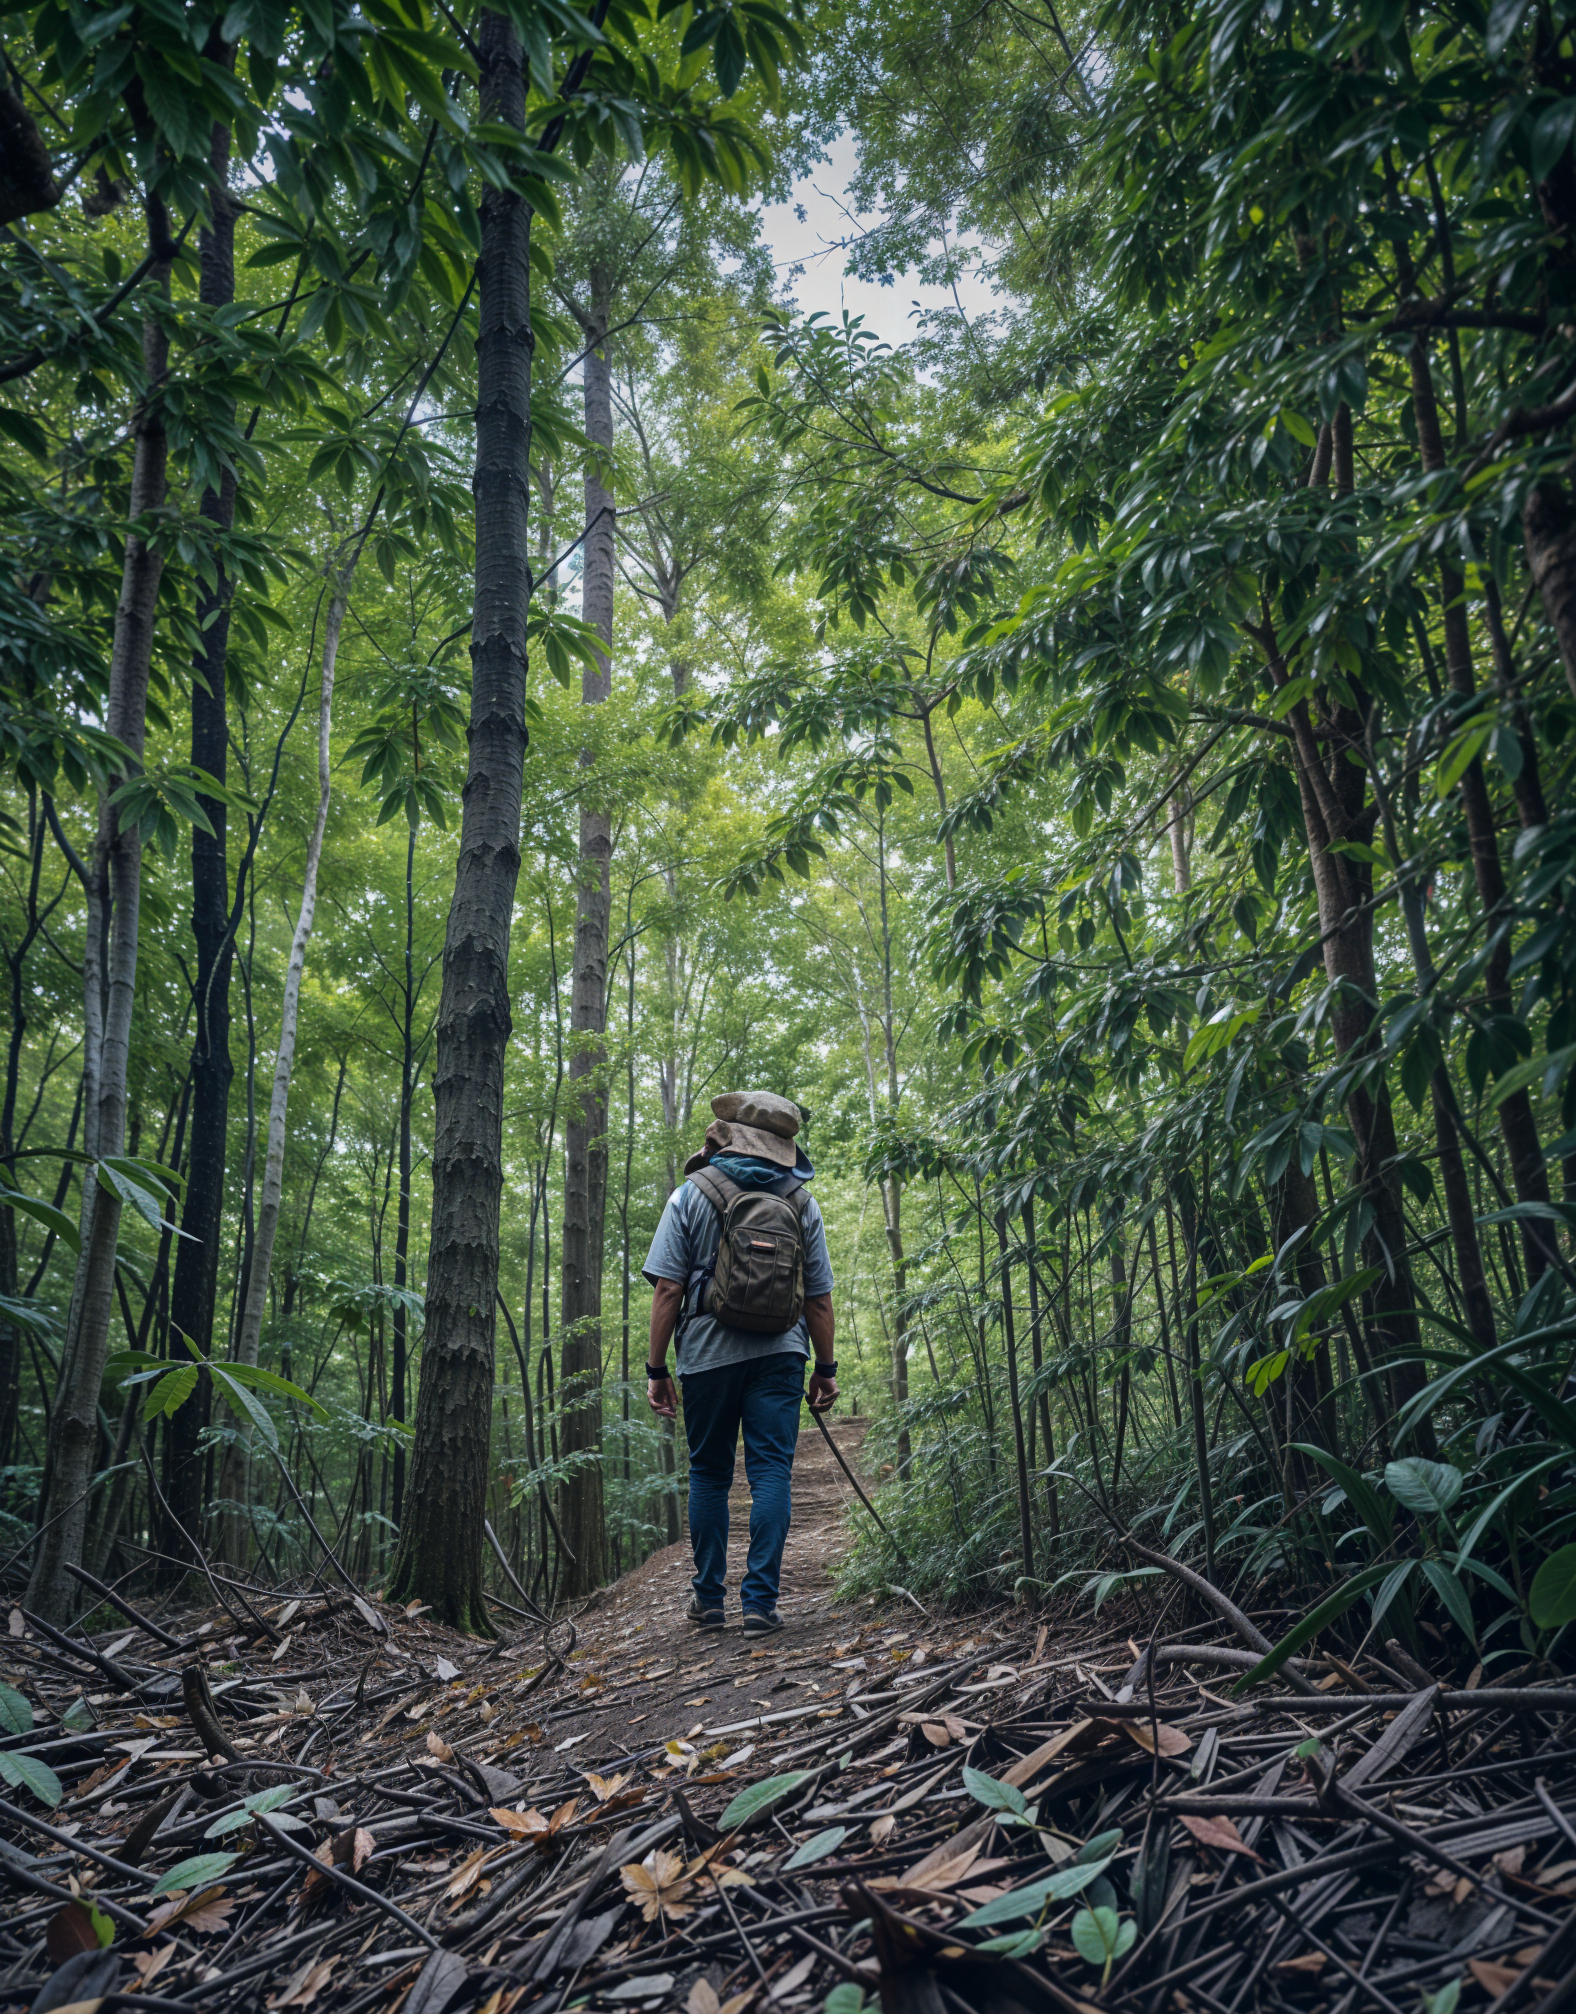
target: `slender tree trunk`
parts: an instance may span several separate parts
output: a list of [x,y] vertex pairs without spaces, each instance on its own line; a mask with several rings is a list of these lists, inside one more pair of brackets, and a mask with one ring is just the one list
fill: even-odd
[[[1214,1579],[1215,1527],[1197,1311],[1198,1247],[1198,1210],[1191,1180],[1185,1177],[1174,1186],[1182,1222],[1185,1263],[1185,1282],[1178,1312],[1186,1353],[1190,1411],[1207,1577]],[[1177,1271],[1171,1201],[1167,1197],[1166,1212],[1173,1279]]]
[[[88,1513],[87,1496],[99,1434],[99,1397],[114,1305],[120,1198],[98,1185],[84,1242],[75,1320],[68,1333],[51,1421],[28,1606],[52,1621],[68,1617],[76,1604],[76,1586],[64,1567],[80,1563]],[[98,855],[107,879],[108,909],[101,1052],[94,1099],[90,1151],[97,1157],[120,1155],[125,1139],[127,1082],[138,957],[142,841],[136,825],[121,831],[107,789],[100,800]],[[126,537],[122,582],[114,625],[105,726],[141,765],[162,550],[138,528]],[[129,517],[133,527],[144,527],[162,512],[167,496],[168,447],[163,408],[170,342],[158,308],[145,318],[143,333],[144,392],[135,419]],[[152,296],[167,289],[174,248],[163,202],[151,197],[146,206]],[[91,957],[85,961],[85,1005],[89,1037],[97,1011],[98,973]],[[89,1175],[84,1192],[97,1186]]]
[[1026,1577],[1034,1574],[1032,1506],[1023,1412],[1021,1402],[1015,1314],[1012,1298],[1007,1214],[1004,1208],[997,1211],[995,1221],[1001,1264],[1002,1311],[1014,1436],[1022,1572]]
[[[1031,1357],[1037,1392],[1037,1406],[1043,1437],[1047,1470],[1055,1465],[1057,1454],[1047,1389],[1040,1382],[1043,1360],[1042,1323],[1033,1201],[1023,1204],[1022,1217],[1027,1258],[1026,1268],[1031,1330]],[[1048,1516],[1052,1538],[1060,1535],[1058,1486],[1054,1477],[1046,1476]]]
[[[477,407],[475,584],[469,753],[455,891],[447,924],[434,1065],[433,1199],[426,1287],[426,1323],[405,1514],[391,1572],[390,1597],[428,1602],[442,1623],[487,1636],[493,1632],[483,1601],[483,1554],[499,1267],[504,1059],[511,1026],[508,977],[510,930],[519,869],[527,662],[526,627],[532,584],[529,514],[530,386],[529,209],[515,192],[489,185],[482,197]],[[524,130],[525,94],[520,38],[507,16],[488,11],[479,26],[483,118]]]
[[[1509,975],[1512,947],[1509,909],[1493,809],[1481,760],[1474,759],[1462,776],[1458,787],[1466,823],[1475,881],[1491,950],[1482,975],[1490,1014],[1509,1018],[1513,1013]],[[1550,1197],[1547,1173],[1529,1093],[1521,1089],[1500,1102],[1497,1114],[1519,1202],[1548,1204]],[[1463,700],[1473,699],[1476,690],[1464,580],[1456,568],[1442,557],[1440,575],[1447,677],[1453,691]],[[1425,337],[1415,337],[1410,357],[1412,401],[1423,468],[1431,473],[1445,469],[1446,457]],[[1548,1223],[1528,1220],[1519,1226],[1529,1285],[1536,1282],[1554,1259],[1553,1239]]]
[[1523,514],[1523,525],[1529,566],[1554,637],[1571,694],[1576,697],[1576,515],[1565,483],[1551,477],[1539,481],[1528,495]]
[[[405,977],[403,1001],[399,1143],[399,1187],[394,1282],[396,1289],[407,1287],[411,1212],[412,1152],[414,972],[413,967],[415,826],[408,831],[405,891]],[[392,1407],[395,1421],[406,1422],[408,1315],[404,1300],[395,1300],[392,1319]],[[406,1475],[406,1454],[404,1434],[396,1432],[392,1462],[392,1521],[397,1529],[402,1521]]]
[[[571,1596],[587,1594],[603,1579],[605,1547],[601,1415],[601,1306],[607,1175],[608,1101],[604,1045],[610,898],[611,818],[605,806],[596,800],[592,750],[582,749],[577,913],[571,993],[571,1035],[562,1228],[561,1412],[565,1453],[578,1461],[562,1485],[562,1520],[566,1544],[574,1556],[564,1591]],[[606,648],[581,675],[584,706],[600,706],[610,697],[616,563],[614,503],[600,459],[590,461],[587,472],[582,616],[600,633]],[[593,266],[585,331],[589,345],[583,366],[585,429],[594,449],[610,458],[614,436],[611,369],[605,338],[610,312],[611,279],[604,268]]]
[[[196,949],[190,1157],[171,1294],[172,1354],[182,1355],[187,1338],[201,1356],[212,1351],[225,1185],[228,1103],[233,1070],[230,1048],[230,986],[234,940],[230,916],[226,808],[222,800],[200,799],[212,830],[192,829],[192,929]],[[193,667],[191,699],[191,760],[222,784],[226,780],[228,745],[226,680],[231,587],[221,556],[213,586],[201,589],[197,608],[201,641]],[[173,1521],[196,1534],[204,1520],[200,1449],[209,1395],[206,1380],[166,1423],[166,1492],[172,1516],[160,1550],[176,1559],[184,1551]],[[210,153],[211,224],[202,228],[200,298],[205,307],[221,309],[233,302],[235,213],[228,194],[231,136],[227,126],[214,125]],[[228,534],[235,520],[235,476],[227,470],[218,490],[205,490],[199,511],[215,538]]]
[[[300,907],[288,961],[269,1113],[263,1181],[246,1296],[231,1354],[234,1362],[257,1365],[263,1321],[268,1304],[273,1254],[281,1211],[289,1097],[296,1046],[300,996],[306,952],[314,922],[317,883],[331,795],[331,723],[337,652],[356,556],[354,552],[336,579],[325,621],[319,715],[318,760],[319,800],[307,850]],[[227,1448],[221,1493],[231,1509],[227,1512],[226,1558],[243,1565],[250,1557],[251,1465],[251,1429],[248,1421],[237,1420],[234,1439]]]

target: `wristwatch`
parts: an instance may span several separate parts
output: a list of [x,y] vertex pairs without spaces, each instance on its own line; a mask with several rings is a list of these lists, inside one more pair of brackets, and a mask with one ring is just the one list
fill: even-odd
[[828,1378],[835,1378],[837,1374],[837,1365],[835,1359],[829,1362],[823,1363],[818,1361],[814,1362],[812,1375]]
[[654,1366],[648,1362],[646,1369],[648,1380],[657,1382],[670,1381],[671,1373],[663,1366]]

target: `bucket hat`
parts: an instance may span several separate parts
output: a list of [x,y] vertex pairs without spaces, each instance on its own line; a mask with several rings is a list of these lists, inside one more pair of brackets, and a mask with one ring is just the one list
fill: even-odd
[[[714,1120],[705,1133],[706,1149],[713,1153],[736,1153],[762,1158],[786,1169],[794,1169],[799,1158],[794,1138],[802,1123],[799,1107],[790,1099],[766,1091],[725,1092],[712,1099]],[[692,1157],[699,1166],[701,1157]]]

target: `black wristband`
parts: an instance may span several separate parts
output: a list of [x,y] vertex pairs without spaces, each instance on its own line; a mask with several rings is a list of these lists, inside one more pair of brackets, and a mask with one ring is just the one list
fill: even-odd
[[656,1382],[671,1381],[671,1375],[664,1366],[654,1366],[648,1363],[646,1369],[648,1380]]
[[813,1364],[813,1375],[835,1378],[837,1373],[837,1365],[835,1359],[824,1363],[817,1361]]

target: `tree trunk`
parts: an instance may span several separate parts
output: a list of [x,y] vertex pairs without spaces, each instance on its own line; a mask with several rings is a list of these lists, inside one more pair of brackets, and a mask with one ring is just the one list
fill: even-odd
[[[414,980],[413,963],[414,901],[414,860],[416,829],[412,824],[408,834],[405,888],[405,977],[403,1005],[399,1131],[399,1185],[394,1284],[401,1291],[407,1286],[411,1220]],[[392,1411],[396,1422],[405,1423],[408,1367],[408,1313],[403,1300],[395,1300],[392,1319]],[[397,1530],[402,1521],[406,1474],[406,1451],[403,1433],[396,1432],[392,1462],[392,1521]]]
[[1527,498],[1522,519],[1529,567],[1540,594],[1545,615],[1552,629],[1570,690],[1576,697],[1576,515],[1564,483],[1550,477],[1536,483]]
[[[499,1264],[504,1059],[511,1028],[508,975],[510,931],[519,867],[527,668],[526,625],[532,588],[528,470],[532,344],[529,310],[530,211],[516,192],[488,185],[482,199],[477,403],[475,587],[469,750],[455,891],[447,923],[434,1064],[433,1196],[426,1289],[426,1322],[406,1509],[391,1573],[390,1598],[431,1604],[436,1621],[481,1635],[493,1634],[483,1599],[483,1554]],[[520,38],[507,16],[487,11],[479,24],[482,117],[524,130],[525,93]]]
[[[318,765],[319,801],[306,855],[301,902],[288,961],[269,1113],[263,1180],[246,1294],[231,1355],[238,1364],[257,1365],[262,1325],[268,1302],[272,1260],[281,1209],[289,1095],[293,1069],[305,954],[314,923],[317,883],[331,794],[331,722],[338,645],[357,555],[355,551],[337,576],[325,622],[319,716]],[[225,1557],[244,1566],[250,1554],[251,1430],[248,1421],[236,1420],[235,1437],[227,1449],[221,1493],[228,1504]]]
[[[1485,931],[1493,947],[1484,969],[1484,992],[1490,1012],[1496,1016],[1513,1016],[1509,971],[1512,947],[1509,910],[1493,809],[1481,760],[1475,758],[1460,779],[1459,789]],[[1550,1199],[1548,1179],[1529,1094],[1521,1089],[1499,1103],[1498,1118],[1511,1168],[1518,1202],[1547,1204]],[[1453,564],[1442,558],[1439,566],[1447,674],[1452,690],[1465,701],[1476,694],[1464,580]],[[1435,473],[1447,463],[1425,338],[1417,336],[1410,355],[1412,401],[1423,469]],[[1549,1225],[1526,1220],[1519,1227],[1529,1285],[1537,1281],[1555,1257]]]
[[1032,1505],[1020,1384],[1014,1308],[1012,1300],[1007,1212],[1003,1207],[997,1211],[995,1221],[1001,1264],[1002,1313],[1013,1423],[1021,1554],[1023,1576],[1033,1576],[1035,1567],[1033,1544]]
[[[608,1101],[604,1044],[610,902],[611,819],[606,808],[594,800],[593,752],[582,749],[577,913],[571,993],[571,1042],[562,1225],[561,1413],[565,1454],[578,1461],[562,1484],[562,1520],[567,1547],[574,1555],[564,1591],[571,1596],[588,1594],[603,1578],[605,1543],[601,1433],[601,1305],[607,1174]],[[587,707],[601,705],[610,697],[616,561],[614,502],[598,458],[587,467],[582,614],[607,647],[582,674],[582,701]],[[583,365],[585,429],[594,449],[610,458],[614,439],[611,369],[605,338],[610,312],[611,279],[604,268],[593,266],[585,331],[589,344]]]
[[[89,1175],[83,1191],[97,1190],[83,1214],[92,1216],[83,1247],[75,1321],[68,1333],[51,1421],[28,1606],[52,1622],[66,1618],[77,1604],[76,1585],[64,1568],[81,1562],[88,1493],[99,1432],[99,1396],[115,1299],[115,1257],[121,1206],[119,1196],[96,1186]],[[108,932],[101,1047],[89,1149],[96,1157],[120,1155],[124,1143],[130,1039],[137,975],[142,841],[136,824],[121,831],[111,802],[113,784],[101,795],[97,854],[107,876]],[[164,558],[159,547],[134,530],[127,533],[121,590],[115,614],[105,726],[141,764],[157,599]],[[168,335],[156,308],[143,326],[144,391],[135,420],[129,516],[133,526],[161,513],[167,497],[168,446],[162,400],[168,365]],[[174,249],[162,200],[149,198],[145,206],[151,255],[150,296],[166,290]],[[85,1004],[91,1038],[98,974],[91,958],[85,960]]]
[[[192,829],[192,929],[196,948],[190,1154],[171,1294],[172,1354],[180,1355],[188,1338],[202,1356],[212,1351],[219,1252],[223,1221],[229,1089],[234,1075],[230,1049],[230,986],[234,941],[230,915],[225,806],[221,800],[199,800],[213,830]],[[197,613],[202,639],[193,667],[191,699],[191,757],[193,764],[222,783],[226,780],[228,743],[226,680],[231,587],[220,558],[214,585],[200,590]],[[200,1444],[209,1393],[205,1382],[166,1423],[166,1491],[172,1516],[160,1549],[175,1559],[184,1551],[173,1521],[195,1534],[204,1520]],[[200,233],[200,299],[206,307],[223,308],[233,302],[235,213],[228,194],[231,131],[216,123],[210,147],[210,223]],[[235,520],[235,475],[226,471],[218,491],[207,489],[200,502],[201,516],[217,537],[228,534]]]

